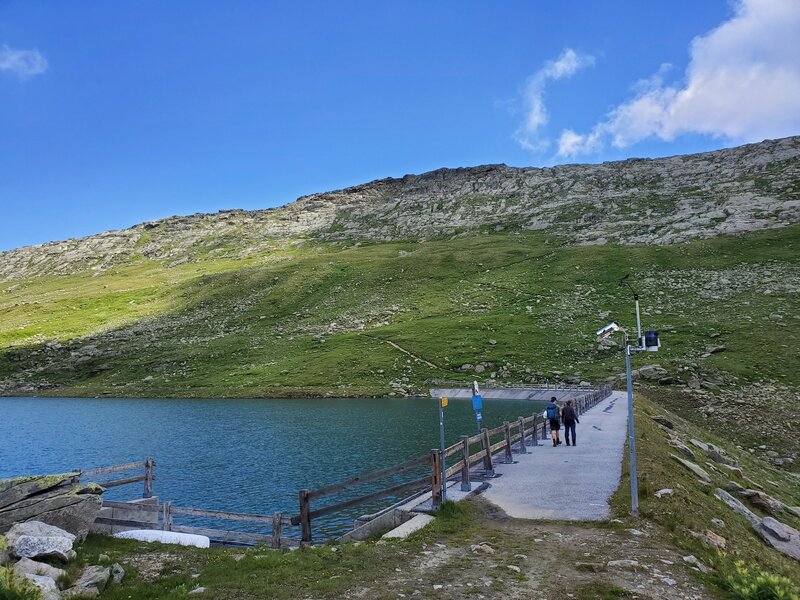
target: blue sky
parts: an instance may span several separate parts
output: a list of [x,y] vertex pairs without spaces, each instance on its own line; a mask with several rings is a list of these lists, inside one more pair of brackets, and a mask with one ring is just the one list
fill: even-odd
[[616,1],[396,2],[47,2],[0,0],[0,249],[89,234],[175,214],[277,206],[304,194],[438,168],[494,163],[540,166],[688,153],[800,132],[800,54],[797,39],[800,3],[793,0]]

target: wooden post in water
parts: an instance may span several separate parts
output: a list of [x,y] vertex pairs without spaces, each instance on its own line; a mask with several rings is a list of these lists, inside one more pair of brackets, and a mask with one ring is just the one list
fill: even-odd
[[152,494],[154,474],[153,472],[154,470],[155,462],[152,458],[148,458],[145,462],[145,474],[143,494],[143,498],[151,498],[153,494]]
[[172,509],[171,502],[165,501],[162,506],[162,530],[167,531],[172,531]]
[[309,490],[303,489],[299,491],[300,514],[301,536],[301,546],[305,547],[312,543]]
[[486,452],[484,459],[484,463],[485,477],[493,477],[494,473],[492,461],[490,437],[487,428],[483,428],[481,431],[483,448]]
[[281,546],[281,542],[283,525],[283,521],[282,519],[283,513],[279,511],[273,515],[270,547],[274,549],[279,549]]
[[523,417],[519,417],[518,424],[519,431],[520,435],[520,453],[527,454],[527,448],[525,436],[525,430],[524,421]]
[[431,478],[432,500],[432,507],[436,509],[440,508],[442,504],[442,488],[441,451],[438,449],[432,449],[431,454]]
[[510,423],[506,420],[504,423],[505,447],[505,463],[509,464],[513,462],[512,448],[511,427]]
[[462,448],[462,461],[461,484],[461,491],[471,491],[470,470],[470,451],[469,436],[461,436]]

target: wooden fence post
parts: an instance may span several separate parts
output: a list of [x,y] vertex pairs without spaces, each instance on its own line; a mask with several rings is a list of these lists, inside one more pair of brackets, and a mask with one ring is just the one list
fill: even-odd
[[461,436],[462,448],[462,460],[461,485],[461,491],[471,491],[470,470],[470,451],[469,436]]
[[543,420],[542,427],[542,438],[541,438],[543,441],[547,439],[547,427],[548,421],[545,417]]
[[165,501],[162,507],[162,530],[167,531],[172,531],[172,511],[171,502]]
[[309,546],[312,542],[309,492],[306,488],[299,491],[300,514],[301,536],[301,546]]
[[279,549],[281,546],[282,531],[283,527],[282,512],[277,512],[273,515],[270,547],[274,549]]
[[431,449],[431,479],[432,501],[432,507],[436,509],[440,508],[442,504],[442,481],[441,458],[441,451],[438,449]]
[[491,448],[490,438],[487,427],[481,430],[482,440],[482,445],[486,453],[484,460],[485,477],[493,477],[494,473],[491,453],[490,446]]
[[505,463],[509,464],[513,462],[512,449],[511,426],[509,422],[505,420],[504,425],[505,443]]
[[532,427],[532,434],[533,444],[534,446],[538,446],[537,418],[539,416],[535,413],[533,414]]
[[527,454],[527,449],[525,435],[525,430],[524,421],[523,417],[519,417],[518,424],[520,435],[520,453]]
[[151,498],[153,494],[152,494],[154,474],[153,472],[154,470],[155,462],[152,458],[148,458],[145,462],[145,474],[143,494],[143,498]]

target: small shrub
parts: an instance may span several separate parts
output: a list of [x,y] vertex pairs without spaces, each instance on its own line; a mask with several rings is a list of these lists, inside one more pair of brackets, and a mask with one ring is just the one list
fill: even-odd
[[18,579],[14,577],[13,569],[0,567],[0,600],[42,600],[42,595],[39,589],[28,580],[20,578]]
[[737,561],[735,573],[726,577],[726,582],[733,597],[738,600],[800,600],[800,596],[797,589],[789,579],[782,576],[764,572],[754,568],[748,568],[743,561]]

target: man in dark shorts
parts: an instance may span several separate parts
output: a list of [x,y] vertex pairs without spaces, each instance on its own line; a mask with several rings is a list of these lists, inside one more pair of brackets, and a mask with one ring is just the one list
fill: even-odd
[[571,399],[566,401],[566,406],[562,409],[561,414],[562,419],[565,431],[566,446],[570,446],[570,436],[572,439],[572,445],[576,447],[576,431],[575,424],[579,422],[577,415],[572,405],[573,401]]
[[556,402],[556,397],[552,397],[546,408],[545,412],[551,428],[551,435],[553,442],[553,446],[555,447],[561,444],[559,437],[560,423],[560,410]]

